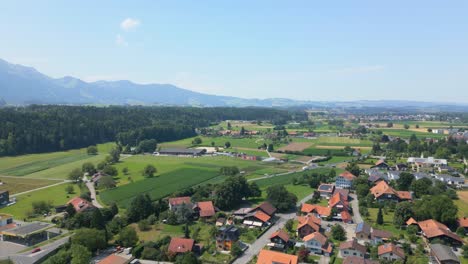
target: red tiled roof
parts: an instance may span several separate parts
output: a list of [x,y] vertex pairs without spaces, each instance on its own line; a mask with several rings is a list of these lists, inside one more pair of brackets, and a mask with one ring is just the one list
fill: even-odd
[[348,206],[348,204],[347,197],[344,197],[341,193],[337,192],[331,197],[328,203],[331,208],[335,207],[337,204],[341,202],[346,209]]
[[427,220],[418,222],[418,224],[420,228],[424,234],[425,237],[429,238],[433,238],[441,236],[446,236],[463,243],[463,241],[459,236],[452,232],[451,232],[449,228],[443,224],[435,220],[431,219]]
[[388,185],[388,183],[384,181],[379,181],[375,186],[370,189],[370,191],[374,196],[376,198],[380,197],[382,195],[387,194],[391,194],[397,196],[399,199],[404,200],[410,200],[412,199],[411,194],[410,192],[404,191],[395,191],[392,187]]
[[205,201],[203,202],[198,202],[197,205],[197,207],[201,210],[199,211],[200,217],[211,217],[215,215],[215,209],[213,205],[212,201]]
[[194,244],[194,240],[193,239],[177,238],[172,238],[169,245],[168,250],[169,252],[174,253],[180,253],[191,252],[193,248]]
[[190,204],[191,202],[191,198],[187,196],[185,197],[179,197],[169,198],[169,203],[171,206],[175,206],[183,204]]
[[397,191],[397,196],[402,200],[411,200],[412,198],[412,196],[410,192],[408,191]]
[[261,250],[257,258],[257,264],[297,264],[298,262],[298,257],[294,255],[291,255],[274,251],[266,250]]
[[93,205],[88,201],[79,197],[76,197],[72,199],[66,204],[72,204],[76,212],[81,212],[91,207],[93,207]]
[[270,239],[275,238],[273,237],[278,237],[282,239],[283,241],[287,242],[289,241],[289,237],[288,233],[286,233],[283,229],[282,231],[281,229],[277,231],[271,235]]
[[468,228],[468,218],[466,217],[461,217],[463,218],[459,218],[458,221],[460,227]]
[[395,245],[391,243],[387,243],[387,244],[380,245],[378,248],[378,254],[379,256],[387,253],[392,253],[398,256],[403,259],[405,258],[405,254],[402,248],[398,247]]
[[352,221],[352,217],[350,213],[346,210],[344,210],[340,213],[341,215],[342,221],[346,223],[347,223]]
[[346,171],[342,173],[338,176],[340,176],[348,180],[353,180],[357,177],[348,171]]
[[128,259],[122,257],[117,255],[112,254],[105,258],[100,261],[99,260],[99,264],[123,264],[128,263]]

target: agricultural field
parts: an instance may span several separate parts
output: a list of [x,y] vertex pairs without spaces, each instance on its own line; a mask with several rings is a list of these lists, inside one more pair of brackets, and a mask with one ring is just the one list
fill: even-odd
[[[120,172],[125,166],[129,171],[128,175],[120,175],[118,182],[119,187],[109,190],[100,193],[101,200],[106,203],[113,201],[117,202],[121,207],[126,207],[132,198],[139,193],[147,193],[154,199],[158,199],[171,194],[176,191],[196,185],[201,184],[221,182],[225,177],[219,175],[219,169],[223,166],[237,166],[248,177],[259,177],[266,173],[277,173],[285,171],[287,165],[265,164],[257,161],[243,160],[238,158],[226,157],[212,157],[208,156],[195,158],[189,157],[182,157],[140,155],[130,157],[115,165]],[[144,167],[149,164],[154,165],[158,171],[154,178],[146,178],[141,175]]]
[[282,151],[284,152],[288,151],[295,152],[299,152],[304,150],[314,144],[311,142],[293,142],[291,143],[290,143],[286,146],[279,148],[278,151]]
[[[273,129],[274,125],[270,123],[266,123],[262,122],[261,124],[256,124],[258,123],[253,121],[251,122],[247,122],[249,121],[244,122],[240,121],[228,121],[231,125],[231,130],[238,131],[240,131],[243,126],[245,130],[252,131],[268,131]],[[212,126],[212,128],[220,128],[224,130],[227,130],[227,121],[223,121],[217,125]]]
[[426,132],[422,132],[403,129],[384,128],[374,129],[376,130],[380,130],[385,134],[391,136],[399,137],[404,138],[409,138],[414,134],[419,138],[443,138],[447,136],[448,135],[441,134],[437,134]]
[[54,184],[61,182],[62,181],[54,180],[39,179],[20,177],[4,177],[0,176],[0,182],[4,183],[0,187],[0,191],[8,190],[11,195],[35,189]]
[[0,158],[0,175],[11,176],[16,176],[20,177],[25,176],[29,178],[48,179],[66,179],[70,171],[75,168],[79,168],[85,162],[90,162],[97,163],[103,160],[114,143],[98,144],[99,155],[86,155],[86,148],[61,152],[46,153],[40,154],[34,154],[11,157],[4,157]]
[[74,185],[75,194],[67,194],[65,190],[68,184],[62,184],[43,189],[20,195],[16,197],[16,204],[6,207],[0,208],[0,213],[5,213],[14,215],[18,219],[22,219],[27,218],[28,212],[32,211],[32,202],[37,201],[49,201],[55,206],[66,204],[70,199],[76,196],[79,196],[81,192],[80,188],[76,185]]
[[[262,137],[256,136],[241,138],[235,138],[227,136],[210,137],[204,136],[199,136],[202,140],[202,144],[196,145],[192,144],[192,140],[196,137],[184,139],[176,141],[158,144],[162,148],[169,148],[173,147],[186,148],[198,146],[212,146],[213,141],[215,146],[223,148],[226,142],[231,142],[231,148],[244,148],[257,150],[256,149],[265,143],[267,144],[272,143],[270,140],[266,140]],[[281,147],[280,145],[276,147]]]

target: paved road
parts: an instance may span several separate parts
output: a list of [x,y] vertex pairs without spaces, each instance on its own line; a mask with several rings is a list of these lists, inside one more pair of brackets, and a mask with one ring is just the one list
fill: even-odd
[[353,217],[354,223],[359,223],[363,222],[363,220],[360,214],[359,208],[357,195],[355,194],[349,194],[349,195],[352,199],[350,203],[353,211]]
[[87,187],[90,192],[90,196],[91,196],[93,206],[97,208],[103,208],[103,206],[97,201],[96,197],[96,193],[94,183],[91,181],[85,180],[86,184]]
[[52,251],[56,249],[62,245],[68,242],[69,238],[70,237],[65,237],[46,245],[40,247],[42,251],[36,252],[38,253],[31,254],[31,251],[27,251],[27,252],[10,256],[10,259],[16,264],[31,264],[35,263],[42,258],[47,255]]
[[[244,253],[244,254],[235,260],[232,264],[244,264],[249,262],[253,257],[258,255],[261,249],[263,249],[266,244],[269,243],[269,239],[271,235],[279,229],[283,228],[288,219],[293,219],[297,216],[295,212],[294,213],[284,214],[276,214],[279,218],[267,232],[266,232],[252,244],[249,247]],[[312,198],[313,194],[310,194],[297,203],[297,207],[298,206],[303,203],[304,203]]]

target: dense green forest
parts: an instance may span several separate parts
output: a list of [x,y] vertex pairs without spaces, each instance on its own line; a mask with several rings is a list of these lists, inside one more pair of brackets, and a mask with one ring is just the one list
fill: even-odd
[[85,147],[91,145],[106,142],[119,140],[124,144],[136,145],[139,141],[146,139],[155,139],[159,142],[181,139],[195,135],[195,128],[203,127],[224,120],[267,120],[279,125],[291,120],[305,120],[307,117],[305,113],[300,111],[291,111],[268,108],[232,108],[228,107],[206,108],[182,107],[139,107],[121,106],[103,107],[81,106],[35,106],[12,108],[0,108],[0,156],[54,151]]

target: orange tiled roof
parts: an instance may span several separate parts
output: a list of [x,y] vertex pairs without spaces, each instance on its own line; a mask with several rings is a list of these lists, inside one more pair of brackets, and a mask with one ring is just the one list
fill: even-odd
[[317,241],[323,246],[327,243],[328,240],[327,237],[322,234],[318,232],[315,232],[308,235],[303,238],[304,241],[308,241],[313,239]]
[[385,163],[385,161],[381,159],[382,160],[378,160],[375,164],[377,166],[383,163]]
[[191,252],[193,248],[194,244],[194,240],[193,239],[179,238],[172,238],[169,245],[168,250],[169,252],[174,253],[180,253]]
[[449,228],[443,224],[435,220],[431,219],[427,220],[418,222],[418,224],[420,228],[424,234],[424,236],[428,238],[432,238],[442,236],[446,236],[463,243],[463,240],[457,235],[452,232],[451,232]]
[[257,264],[297,264],[298,262],[298,257],[294,255],[291,255],[274,251],[266,250],[261,250],[258,256],[257,260]]
[[341,193],[337,192],[331,197],[328,203],[331,208],[335,207],[337,204],[341,202],[344,205],[342,206],[348,207],[348,204],[347,197],[344,197]]
[[340,213],[341,215],[342,221],[346,223],[352,221],[352,217],[350,213],[346,210],[344,210]]
[[275,237],[277,236],[283,240],[283,241],[287,242],[289,241],[289,237],[288,233],[286,233],[283,229],[282,231],[281,229],[277,231],[271,235],[270,239]]
[[357,177],[348,171],[346,171],[342,173],[338,176],[340,176],[348,180],[353,180]]
[[307,215],[309,216],[299,217],[298,216],[298,220],[299,224],[297,228],[298,229],[299,229],[307,225],[308,225],[314,229],[315,231],[319,231],[320,229],[321,219],[317,218],[316,217],[312,215]]
[[370,191],[374,196],[376,198],[380,197],[381,195],[388,194],[394,195],[403,200],[408,200],[412,199],[411,194],[410,192],[404,191],[395,191],[392,187],[388,185],[388,183],[384,181],[379,181],[375,186],[370,189]]
[[128,260],[120,256],[112,254],[105,258],[100,261],[99,260],[99,264],[124,264],[128,262]]
[[212,201],[206,201],[202,202],[198,202],[197,205],[197,206],[200,210],[199,215],[200,213],[200,217],[210,217],[215,215],[215,210]]
[[406,221],[406,225],[416,224],[417,226],[418,222],[413,218],[411,217]]
[[403,259],[405,258],[405,254],[402,248],[398,247],[395,245],[391,243],[387,243],[387,244],[380,245],[378,248],[378,254],[379,256],[387,253],[392,253],[398,256]]
[[271,217],[263,212],[264,211],[259,210],[258,211],[257,210],[253,216],[258,219],[262,221],[263,222],[268,222],[271,218]]
[[311,213],[315,211],[317,214],[325,216],[329,216],[331,213],[331,208],[319,205],[314,205],[305,203],[302,205],[301,212],[306,213]]
[[406,191],[398,191],[396,192],[398,197],[402,200],[411,200],[412,198],[412,196],[410,192]]
[[468,218],[466,217],[461,217],[463,218],[459,218],[458,221],[460,227],[468,228]]

